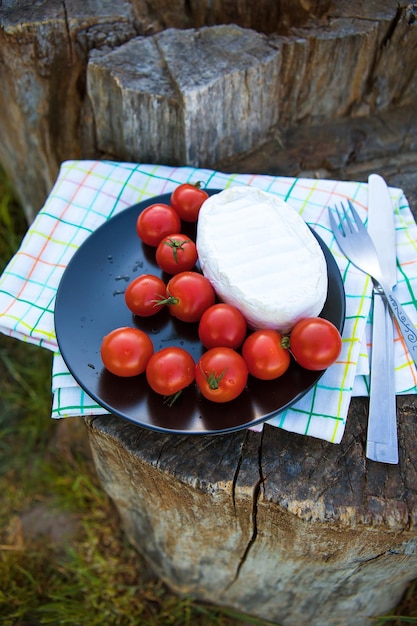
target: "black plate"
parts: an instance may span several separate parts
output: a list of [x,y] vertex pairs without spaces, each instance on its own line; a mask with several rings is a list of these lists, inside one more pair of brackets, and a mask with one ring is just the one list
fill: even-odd
[[[141,211],[155,202],[169,203],[170,194],[163,194],[130,207],[109,220],[92,233],[74,255],[64,273],[57,293],[55,309],[55,327],[59,348],[66,364],[74,378],[90,397],[112,414],[153,430],[182,434],[211,434],[229,432],[249,427],[266,420],[295,403],[316,383],[323,373],[304,370],[293,362],[285,374],[275,381],[261,381],[250,377],[245,391],[234,401],[223,404],[216,404],[202,398],[194,384],[185,390],[171,408],[163,403],[163,398],[149,389],[144,375],[132,378],[122,378],[112,375],[103,367],[100,356],[100,347],[103,336],[118,326],[132,326],[140,328],[150,334],[156,350],[169,345],[177,345],[186,348],[197,362],[203,350],[197,335],[197,324],[187,324],[174,319],[166,310],[151,318],[141,319],[133,316],[125,304],[124,291],[129,281],[142,273],[156,274],[168,279],[156,265],[154,249],[142,244],[136,233],[136,220]],[[314,233],[325,255],[328,271],[328,295],[321,315],[332,322],[342,331],[345,315],[345,294],[340,272],[332,255],[320,237]],[[195,227],[187,224],[189,236],[195,235]],[[211,196],[220,190],[208,190]]]

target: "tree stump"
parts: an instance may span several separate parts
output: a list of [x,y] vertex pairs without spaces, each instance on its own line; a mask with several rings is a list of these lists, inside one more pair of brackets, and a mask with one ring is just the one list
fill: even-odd
[[284,626],[370,626],[370,616],[380,615],[389,610],[399,601],[408,582],[417,576],[416,414],[416,399],[399,398],[400,465],[391,466],[366,461],[364,453],[366,432],[366,400],[353,400],[344,439],[338,446],[266,426],[263,433],[240,431],[234,434],[202,437],[166,435],[145,430],[112,416],[85,419],[99,478],[118,509],[127,536],[171,589],[203,601],[228,606]]
[[415,5],[388,0],[379,3],[314,1],[263,0],[255,5],[249,0],[238,3],[202,0],[147,3],[137,0],[56,2],[44,0],[36,3],[4,1],[0,8],[1,91],[0,96],[0,161],[17,189],[29,221],[42,205],[57,176],[60,163],[66,159],[111,157],[115,159],[213,167],[227,158],[246,155],[270,139],[302,124],[324,123],[345,117],[372,116],[389,109],[413,104],[417,91],[417,29]]
[[[0,5],[0,115],[0,160],[19,194],[29,221],[42,205],[55,180],[62,160],[77,158],[107,158],[211,167],[224,170],[365,180],[373,170],[385,175],[389,183],[402,186],[415,207],[416,151],[415,99],[417,94],[417,9],[414,3],[385,0],[378,2],[313,0],[209,1],[78,0],[4,1]],[[86,419],[88,434],[99,475],[120,514],[127,535],[171,588],[201,600],[227,605],[286,626],[360,626],[397,604],[408,582],[417,576],[416,538],[416,398],[398,398],[400,466],[369,463],[365,460],[367,401],[353,400],[343,443],[336,446],[266,426],[263,433],[243,432],[213,437],[186,437],[150,432],[111,416]]]
[[279,52],[267,42],[265,35],[235,26],[220,26],[198,30],[169,29],[151,38],[137,38],[105,55],[96,57],[88,63],[87,84],[95,121],[97,146],[101,151],[119,155],[122,160],[198,165],[211,163],[250,150],[267,135],[272,125],[278,122],[277,96],[279,81]]

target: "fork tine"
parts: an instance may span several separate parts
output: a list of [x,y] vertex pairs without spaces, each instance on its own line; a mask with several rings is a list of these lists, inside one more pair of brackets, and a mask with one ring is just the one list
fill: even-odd
[[348,203],[352,214],[359,230],[367,231],[362,221],[354,207],[351,201],[348,198]]
[[332,228],[333,232],[336,230],[341,236],[346,237],[348,233],[347,231],[354,232],[353,223],[349,216],[343,203],[340,203],[341,211],[335,204],[334,209],[337,213],[338,221],[338,225],[335,219],[329,209],[329,214]]
[[[331,228],[335,236],[336,237],[337,237],[337,233],[341,231],[340,230],[338,224],[337,224],[332,212],[329,207],[328,212],[329,218],[330,220]],[[337,214],[338,212],[339,220],[339,224],[340,222],[340,216],[337,207],[335,207]]]
[[347,234],[344,227],[344,223],[348,228],[351,234],[352,233],[354,232],[353,225],[352,221],[343,203],[341,203],[341,207],[343,212],[343,219],[341,216],[336,206],[336,210],[339,218],[339,220],[344,236]]

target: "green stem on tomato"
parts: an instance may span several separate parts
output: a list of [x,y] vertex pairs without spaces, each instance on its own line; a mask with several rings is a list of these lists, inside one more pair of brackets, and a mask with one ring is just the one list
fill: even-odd
[[291,335],[284,335],[281,340],[281,347],[285,349],[290,350],[291,345],[290,336]]
[[164,399],[164,404],[168,405],[170,408],[180,396],[183,390],[182,389],[169,396],[166,396]]
[[292,357],[296,360],[292,351],[291,350],[291,345],[290,334],[286,334],[288,335],[284,335],[281,340],[281,347],[284,349],[288,350],[288,351]]
[[154,306],[165,305],[175,305],[179,303],[179,299],[173,296],[169,296],[167,297],[161,297],[161,299],[156,300],[152,300],[153,303],[155,303]]
[[216,376],[216,372],[212,371],[208,373],[204,372],[200,363],[200,367],[203,374],[208,384],[210,389],[215,390],[219,389],[219,384],[221,380],[225,374],[227,370],[227,367],[220,375]]
[[165,245],[172,248],[174,259],[177,264],[178,262],[178,256],[177,254],[178,250],[183,250],[183,246],[187,243],[189,243],[189,239],[188,241],[180,241],[173,238],[170,238],[169,240],[165,242]]

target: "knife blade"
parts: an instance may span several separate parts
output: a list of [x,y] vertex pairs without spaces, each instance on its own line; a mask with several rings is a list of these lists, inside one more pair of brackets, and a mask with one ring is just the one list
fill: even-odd
[[[393,322],[386,299],[378,289],[374,287],[373,298],[373,316],[370,395],[366,455],[370,460],[394,464],[398,463],[397,426],[394,365]],[[393,206],[388,188],[383,178],[375,173],[368,177],[368,231],[376,248],[383,273],[390,288],[394,287],[397,282],[396,257],[396,242]]]

